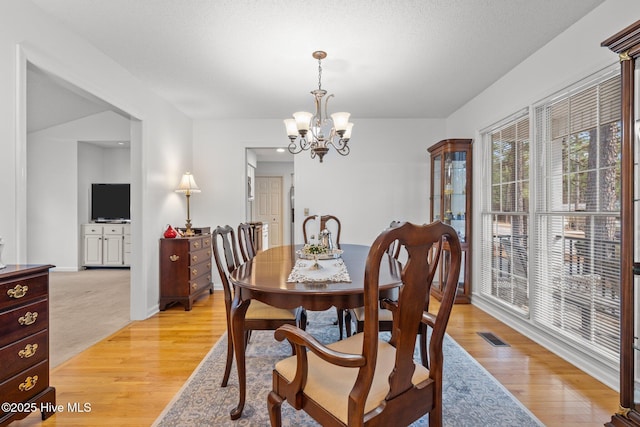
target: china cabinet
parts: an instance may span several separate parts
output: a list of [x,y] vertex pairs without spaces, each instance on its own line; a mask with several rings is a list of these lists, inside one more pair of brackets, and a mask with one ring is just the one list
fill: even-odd
[[640,118],[634,109],[640,97],[640,89],[634,81],[640,72],[640,65],[635,64],[640,55],[640,20],[602,42],[602,46],[610,49],[619,55],[621,70],[622,90],[621,109],[622,113],[621,186],[621,204],[620,221],[621,225],[620,320],[620,402],[619,409],[612,417],[606,426],[640,426],[640,378],[635,366],[640,366],[640,356],[638,338],[640,331],[639,319],[640,305],[634,290],[634,283],[638,282],[636,275],[640,274],[640,263],[634,261],[639,258],[634,248],[640,234],[634,224],[634,220],[640,212],[638,191],[634,189],[634,184],[638,182],[637,164],[633,157],[638,155],[638,143],[636,131]]
[[[439,220],[452,226],[456,231],[459,237],[462,251],[462,264],[458,284],[458,290],[455,303],[470,303],[471,295],[470,271],[471,249],[471,206],[472,162],[472,139],[448,139],[439,142],[428,148],[431,158],[431,178],[430,217],[431,221]],[[441,298],[447,272],[445,268],[439,268],[437,275],[432,285],[432,293],[437,299]],[[447,265],[444,259],[440,266]]]

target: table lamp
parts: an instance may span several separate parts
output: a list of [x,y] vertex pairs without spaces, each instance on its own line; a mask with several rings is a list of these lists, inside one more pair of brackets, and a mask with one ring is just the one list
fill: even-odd
[[186,172],[183,176],[178,187],[175,191],[181,193],[185,193],[187,204],[187,217],[186,224],[185,237],[194,236],[195,234],[191,227],[190,212],[190,197],[191,193],[197,193],[201,192],[196,183],[193,176],[190,172]]

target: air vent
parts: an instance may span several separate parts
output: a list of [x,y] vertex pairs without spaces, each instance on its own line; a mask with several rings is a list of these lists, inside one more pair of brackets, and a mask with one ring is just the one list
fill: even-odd
[[494,334],[490,332],[478,332],[478,334],[493,346],[498,347],[509,347],[510,345],[505,342]]

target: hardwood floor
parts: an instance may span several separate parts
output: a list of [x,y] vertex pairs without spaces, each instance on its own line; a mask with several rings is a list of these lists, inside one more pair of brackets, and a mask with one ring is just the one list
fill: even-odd
[[[182,306],[175,306],[144,321],[133,322],[118,332],[52,370],[50,383],[56,388],[58,405],[63,405],[63,411],[42,422],[37,412],[11,426],[149,426],[171,400],[213,345],[226,330],[222,292],[217,291],[211,296],[206,296],[195,302],[192,312],[185,312]],[[455,305],[447,332],[487,369],[515,396],[547,426],[602,426],[618,407],[618,396],[616,392],[471,305]],[[490,331],[509,343],[511,347],[491,347],[484,339],[477,335],[477,331]],[[68,410],[68,405],[90,403],[90,411],[72,412]]]

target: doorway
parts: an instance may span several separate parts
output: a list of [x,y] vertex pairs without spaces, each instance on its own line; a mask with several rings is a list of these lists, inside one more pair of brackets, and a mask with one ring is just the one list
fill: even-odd
[[[111,145],[127,152],[116,167],[125,167],[131,186],[131,204],[136,207],[131,212],[139,212],[140,178],[139,162],[133,161],[139,158],[142,138],[141,123],[132,116],[60,77],[52,71],[42,69],[22,52],[19,59],[22,85],[17,103],[27,108],[17,108],[25,113],[19,120],[22,124],[18,138],[18,167],[28,171],[34,160],[29,153],[30,137],[36,135],[43,136],[48,128],[68,131],[76,122],[101,115],[109,117],[104,123],[120,122],[123,137],[116,140],[91,141],[103,147]],[[87,142],[87,137],[75,138],[66,133],[64,139],[65,147],[57,152],[54,146],[49,148],[50,156],[46,161],[57,166],[56,175],[65,174],[65,184],[50,188],[56,183],[50,182],[47,188],[37,190],[44,200],[56,205],[56,209],[44,209],[50,215],[44,221],[53,219],[57,222],[44,233],[38,232],[42,224],[34,226],[34,215],[43,210],[34,211],[34,204],[27,201],[32,199],[33,182],[23,179],[16,180],[17,193],[24,196],[17,199],[18,263],[41,262],[57,264],[62,274],[79,274],[81,245],[80,240],[80,223],[89,221],[88,188],[85,193],[79,186],[79,173],[78,158],[82,141]],[[59,241],[76,241],[63,263],[50,262],[48,254],[40,250],[45,239],[57,238],[58,253],[61,253]],[[131,284],[136,283],[130,270],[122,271],[129,292],[124,294],[128,302],[127,319],[131,319],[135,310],[134,297],[142,293]],[[140,247],[140,232],[135,231],[132,240]],[[131,268],[138,264],[139,256],[134,256],[131,261]],[[53,146],[63,132],[59,132],[55,138],[49,135]],[[38,239],[38,251],[34,251],[34,239]],[[63,201],[59,195],[64,191],[67,198]],[[109,173],[114,175],[113,168]]]
[[[77,271],[82,269],[82,245],[80,233],[81,225],[91,222],[91,200],[90,191],[92,183],[131,183],[131,116],[51,73],[27,62],[26,82],[27,86],[26,145],[25,159],[27,175],[25,191],[27,199],[26,208],[26,263],[50,263],[56,265],[56,271]],[[68,242],[62,250],[59,243],[63,238]]]
[[269,247],[274,246],[286,245],[291,243],[294,230],[292,197],[290,197],[294,183],[294,156],[285,149],[279,148],[247,147],[246,152],[246,173],[247,179],[246,220],[250,222],[263,222],[269,225]]

